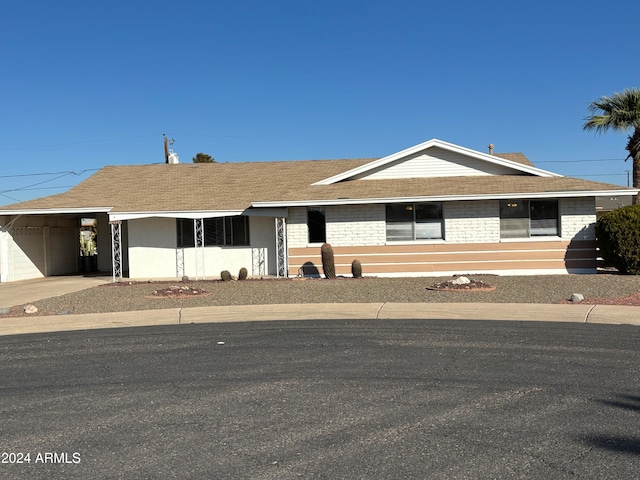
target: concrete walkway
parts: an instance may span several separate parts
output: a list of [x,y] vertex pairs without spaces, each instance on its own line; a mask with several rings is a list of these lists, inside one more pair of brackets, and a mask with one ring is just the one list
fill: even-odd
[[[98,314],[42,316],[5,318],[0,320],[0,335],[7,335],[106,328],[207,323],[285,320],[327,320],[370,319],[391,320],[406,319],[429,320],[440,319],[463,320],[534,321],[640,325],[640,307],[578,304],[516,304],[482,303],[339,303],[335,304],[292,304],[202,307],[122,312]],[[111,281],[111,277],[53,277],[31,281],[0,284],[0,307],[23,304],[88,288]]]

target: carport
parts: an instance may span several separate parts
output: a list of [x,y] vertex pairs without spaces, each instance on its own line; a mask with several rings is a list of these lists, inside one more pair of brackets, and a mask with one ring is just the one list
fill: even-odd
[[0,216],[0,282],[6,282],[54,276],[76,274],[81,272],[79,261],[80,243],[79,245],[81,218],[95,218],[97,222],[97,270],[105,274],[114,273],[113,229],[117,235],[118,244],[117,253],[118,264],[117,269],[120,277],[126,268],[125,260],[120,253],[127,250],[121,246],[122,229],[126,227],[126,222],[110,225],[107,213],[108,209],[84,208],[65,208],[61,209],[44,209],[5,211]]

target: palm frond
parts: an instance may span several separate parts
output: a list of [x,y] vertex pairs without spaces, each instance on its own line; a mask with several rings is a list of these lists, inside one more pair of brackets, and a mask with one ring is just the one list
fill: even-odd
[[591,115],[585,118],[584,130],[595,130],[596,133],[602,133],[609,130],[620,131],[627,131],[632,128],[640,128],[640,89],[636,88],[632,88],[619,92],[615,93],[611,96],[604,96],[590,103],[587,108],[588,111]]

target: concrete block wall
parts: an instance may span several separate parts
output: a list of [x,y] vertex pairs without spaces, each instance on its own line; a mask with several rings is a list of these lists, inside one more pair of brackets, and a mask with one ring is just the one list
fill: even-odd
[[[327,241],[334,246],[369,246],[386,244],[385,205],[354,205],[352,206],[333,206],[325,207],[325,216],[327,224]],[[445,203],[444,213],[445,221],[445,240],[449,243],[475,243],[500,240],[499,202],[493,201],[466,201]],[[301,207],[289,209],[288,226],[288,245],[292,248],[308,247],[307,208]]]
[[561,219],[561,234],[563,239],[572,240],[595,240],[595,224],[596,220],[595,207],[595,197],[585,197],[583,198],[573,198],[561,199],[559,208]]
[[385,205],[354,205],[348,207],[332,206],[325,209],[327,225],[327,241],[334,246],[353,246],[376,245],[384,245],[386,241]]
[[307,207],[291,207],[288,212],[288,216],[286,220],[287,230],[287,244],[288,248],[306,247],[308,243],[307,216]]
[[445,241],[448,243],[469,243],[500,242],[500,234],[499,201],[459,201],[444,204],[445,232]]

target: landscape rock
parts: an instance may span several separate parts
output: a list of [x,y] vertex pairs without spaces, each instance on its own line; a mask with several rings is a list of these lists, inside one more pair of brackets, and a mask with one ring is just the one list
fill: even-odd
[[570,301],[574,303],[579,303],[583,301],[584,301],[584,296],[581,294],[577,293],[573,293],[571,296]]
[[454,284],[455,285],[462,285],[471,283],[471,280],[468,278],[464,276],[460,276],[451,280],[450,283]]
[[24,312],[28,314],[33,314],[37,312],[38,310],[38,308],[32,304],[29,304],[24,306]]

